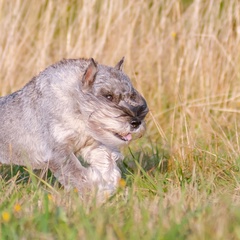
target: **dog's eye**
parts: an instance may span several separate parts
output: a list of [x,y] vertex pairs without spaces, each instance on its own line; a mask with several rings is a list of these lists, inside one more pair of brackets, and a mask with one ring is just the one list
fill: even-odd
[[113,99],[113,95],[109,94],[105,96],[106,99],[110,101],[114,100]]

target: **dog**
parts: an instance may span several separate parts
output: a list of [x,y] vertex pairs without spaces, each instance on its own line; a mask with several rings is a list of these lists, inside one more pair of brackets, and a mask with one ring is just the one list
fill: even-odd
[[[65,59],[50,66],[36,76],[21,89],[9,95],[0,98],[0,163],[28,166],[34,169],[50,169],[59,182],[67,189],[74,187],[83,195],[94,190],[101,196],[106,192],[111,195],[117,190],[121,174],[116,162],[122,158],[120,148],[128,144],[134,138],[141,137],[146,129],[144,119],[148,112],[148,107],[146,101],[140,93],[133,87],[129,78],[123,71],[124,58],[119,61],[115,67],[99,64],[93,59]],[[80,156],[87,165],[86,167],[78,160]]]

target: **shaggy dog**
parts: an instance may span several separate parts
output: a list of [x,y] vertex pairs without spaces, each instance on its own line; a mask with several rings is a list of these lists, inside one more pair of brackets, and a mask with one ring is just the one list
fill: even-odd
[[[100,197],[105,192],[111,194],[116,190],[121,174],[116,162],[121,156],[119,148],[127,144],[132,140],[132,136],[140,137],[145,129],[144,118],[148,112],[148,108],[145,99],[134,89],[128,76],[122,71],[123,59],[114,67],[98,64],[92,59],[67,59],[50,66],[35,77],[20,90],[0,99],[0,162],[4,164],[13,164],[29,166],[39,169],[50,169],[59,181],[66,187],[72,186],[78,189],[79,193],[84,194],[95,189]],[[79,155],[89,165],[85,168],[79,160]]]

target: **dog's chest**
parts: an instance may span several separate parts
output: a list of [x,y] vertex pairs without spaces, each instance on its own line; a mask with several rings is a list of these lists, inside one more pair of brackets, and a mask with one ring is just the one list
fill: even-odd
[[86,130],[85,122],[78,118],[74,118],[67,116],[65,116],[62,120],[57,123],[54,124],[52,128],[53,129],[52,133],[54,138],[56,142],[62,145],[63,144],[74,152],[77,152],[87,144],[91,144],[91,138]]

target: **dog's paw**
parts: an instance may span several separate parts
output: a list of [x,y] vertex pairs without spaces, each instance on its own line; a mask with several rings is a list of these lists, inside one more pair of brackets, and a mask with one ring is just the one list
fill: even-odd
[[111,153],[111,159],[115,162],[119,160],[120,160],[120,161],[124,159],[124,156],[119,152],[115,151]]

